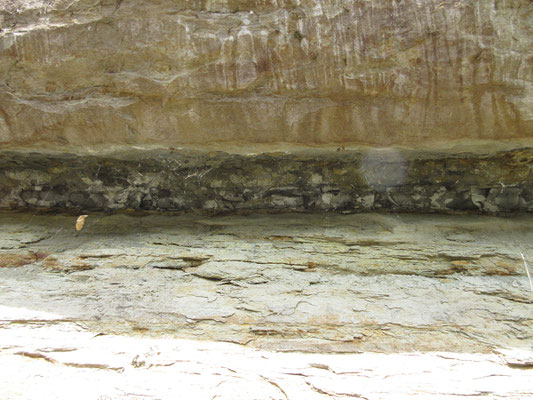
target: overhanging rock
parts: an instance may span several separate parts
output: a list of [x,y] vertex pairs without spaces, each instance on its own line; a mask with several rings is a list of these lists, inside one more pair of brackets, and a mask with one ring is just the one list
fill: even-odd
[[532,5],[530,0],[461,1],[417,0],[274,0],[216,1],[152,0],[3,0],[0,5],[0,142],[27,145],[75,146],[152,143],[165,145],[237,142],[242,144],[287,142],[304,144],[361,143],[376,146],[402,145],[416,147],[423,143],[467,139],[499,140],[531,137],[533,128],[532,27]]
[[331,150],[323,149],[248,154],[180,149],[126,150],[96,155],[49,152],[5,151],[0,153],[0,208],[38,208],[69,209],[82,211],[145,210],[173,211],[204,210],[214,212],[257,210],[332,210],[349,212],[383,210],[397,211],[445,212],[468,211],[491,213],[533,210],[533,148],[526,148],[485,152],[467,152],[425,151],[386,149],[347,150],[343,147]]
[[0,208],[46,208],[84,211],[134,209],[169,211],[191,210],[228,211],[242,210],[439,211],[471,211],[487,213],[529,211],[533,208],[531,164],[533,130],[532,25],[533,6],[530,0],[492,1],[385,0],[221,1],[74,0],[7,0],[0,3]]

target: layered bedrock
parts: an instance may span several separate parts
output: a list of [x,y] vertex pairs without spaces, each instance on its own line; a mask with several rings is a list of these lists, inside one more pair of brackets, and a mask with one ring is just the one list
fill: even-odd
[[[533,125],[533,3],[529,0],[454,0],[286,0],[210,1],[160,0],[3,0],[0,5],[0,137],[1,154],[0,187],[2,207],[67,207],[93,209],[143,208],[158,209],[208,208],[232,209],[223,202],[237,203],[236,208],[276,208],[450,210],[513,211],[533,208],[529,193],[532,176],[529,159]],[[141,195],[129,200],[133,174],[160,174]],[[89,162],[76,185],[58,172],[71,157],[76,168]],[[144,161],[125,163],[107,187],[100,173],[113,168],[123,157]],[[187,178],[204,172],[209,185],[183,189]],[[59,186],[68,198],[53,201],[36,192]],[[283,199],[262,201],[267,190]],[[313,157],[312,169],[302,166],[301,158]],[[225,188],[219,197],[209,195],[216,185]],[[260,188],[261,194],[244,192],[249,186]],[[234,163],[242,168],[231,174],[226,172]],[[431,159],[443,170],[431,170]],[[84,200],[69,199],[79,191]],[[185,161],[193,165],[192,172],[183,167]],[[401,166],[390,175],[391,164]],[[176,167],[187,175],[174,174]],[[448,177],[437,181],[434,174]]]

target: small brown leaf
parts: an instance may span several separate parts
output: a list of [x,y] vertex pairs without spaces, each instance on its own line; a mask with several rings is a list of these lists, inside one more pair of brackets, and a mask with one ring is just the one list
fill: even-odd
[[89,215],[80,215],[77,220],[75,226],[77,231],[81,231],[82,230],[84,226],[85,220],[88,216]]

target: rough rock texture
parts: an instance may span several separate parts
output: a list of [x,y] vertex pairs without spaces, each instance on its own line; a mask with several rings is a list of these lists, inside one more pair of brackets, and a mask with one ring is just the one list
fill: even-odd
[[0,362],[7,366],[0,376],[0,397],[7,399],[28,400],[71,400],[134,400],[182,398],[204,400],[216,399],[221,400],[349,400],[353,398],[371,400],[423,400],[462,399],[479,396],[485,399],[533,400],[531,388],[531,370],[524,366],[533,363],[533,352],[501,351],[495,354],[415,353],[385,355],[374,353],[343,355],[330,354],[326,355],[259,351],[227,343],[213,343],[174,339],[153,339],[112,335],[95,335],[80,325],[69,321],[57,321],[57,315],[25,311],[23,324],[18,319],[22,310],[0,308],[0,318],[5,329],[0,329]]
[[381,145],[413,145],[453,139],[512,139],[533,136],[533,3],[529,0],[370,0],[250,0],[246,1],[122,0],[3,0],[0,5],[0,142],[13,145],[83,146],[97,144],[156,144],[237,142],[241,143],[288,142],[307,144],[357,142]]
[[343,215],[332,214],[225,217],[89,215],[83,230],[75,235],[75,217],[8,214],[1,216],[0,257],[0,303],[5,306],[62,314],[62,319],[79,321],[95,331],[120,334],[139,332],[156,335],[174,334],[180,337],[230,341],[275,350],[334,351],[443,351],[486,352],[499,347],[530,348],[533,337],[533,297],[520,253],[533,256],[533,221],[530,216],[511,219],[474,216],[402,216],[367,214]]
[[[470,211],[491,213],[533,210],[533,175],[531,171],[533,128],[533,3],[529,0],[486,1],[388,0],[221,1],[69,0],[4,0],[0,5],[0,144],[14,152],[0,152],[0,208],[65,208],[83,211],[134,209],[173,211],[200,209],[220,212],[267,209],[365,211],[382,210],[436,212]],[[443,150],[443,142],[457,143],[453,149]],[[371,150],[386,145],[389,150]]]
[[[0,398],[146,399],[191,397],[200,399],[453,398],[468,396],[519,399],[533,398],[529,376],[533,361],[533,297],[520,253],[533,257],[533,220],[528,216],[515,217],[305,214],[231,216],[106,215],[93,212],[127,210],[243,212],[253,210],[500,212],[533,211],[533,3],[529,0],[213,0],[0,0],[0,208],[92,210],[81,233],[74,230],[75,216],[0,213]],[[446,151],[441,142],[459,143]]]
[[97,155],[58,153],[0,152],[0,208],[49,208],[85,211],[134,209],[139,210],[182,211],[194,209],[215,212],[227,212],[249,210],[333,210],[349,212],[378,210],[440,212],[464,211],[490,213],[524,211],[533,211],[533,151],[530,147],[515,150],[483,153],[427,152],[388,149],[346,150],[334,151],[320,150],[283,153],[239,154],[171,149],[154,151],[140,150]]
[[[354,215],[322,214],[253,215],[240,217],[89,215],[81,232],[74,231],[76,217],[0,213],[0,395],[3,399],[170,399],[181,397],[204,399],[444,399],[482,396],[486,398],[532,399],[531,372],[533,365],[533,297],[520,253],[530,260],[533,254],[533,221],[531,217],[434,216],[359,214]],[[209,341],[234,342],[214,344]]]

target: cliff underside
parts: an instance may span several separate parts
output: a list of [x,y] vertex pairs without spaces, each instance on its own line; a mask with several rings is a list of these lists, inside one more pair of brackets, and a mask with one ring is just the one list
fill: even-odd
[[170,211],[196,210],[223,211],[271,209],[365,211],[475,211],[489,213],[532,210],[531,139],[533,135],[533,6],[530,0],[487,1],[383,0],[281,2],[77,0],[4,0],[0,6],[0,209],[48,208],[96,211],[131,209]]
[[211,1],[193,0],[3,0],[0,5],[0,142],[25,146],[73,147],[151,144],[174,147],[178,144],[269,143],[331,144],[362,143],[376,146],[413,145],[463,139],[504,140],[532,137],[533,126],[533,43],[533,7],[530,0],[454,1],[418,0],[279,0]]

